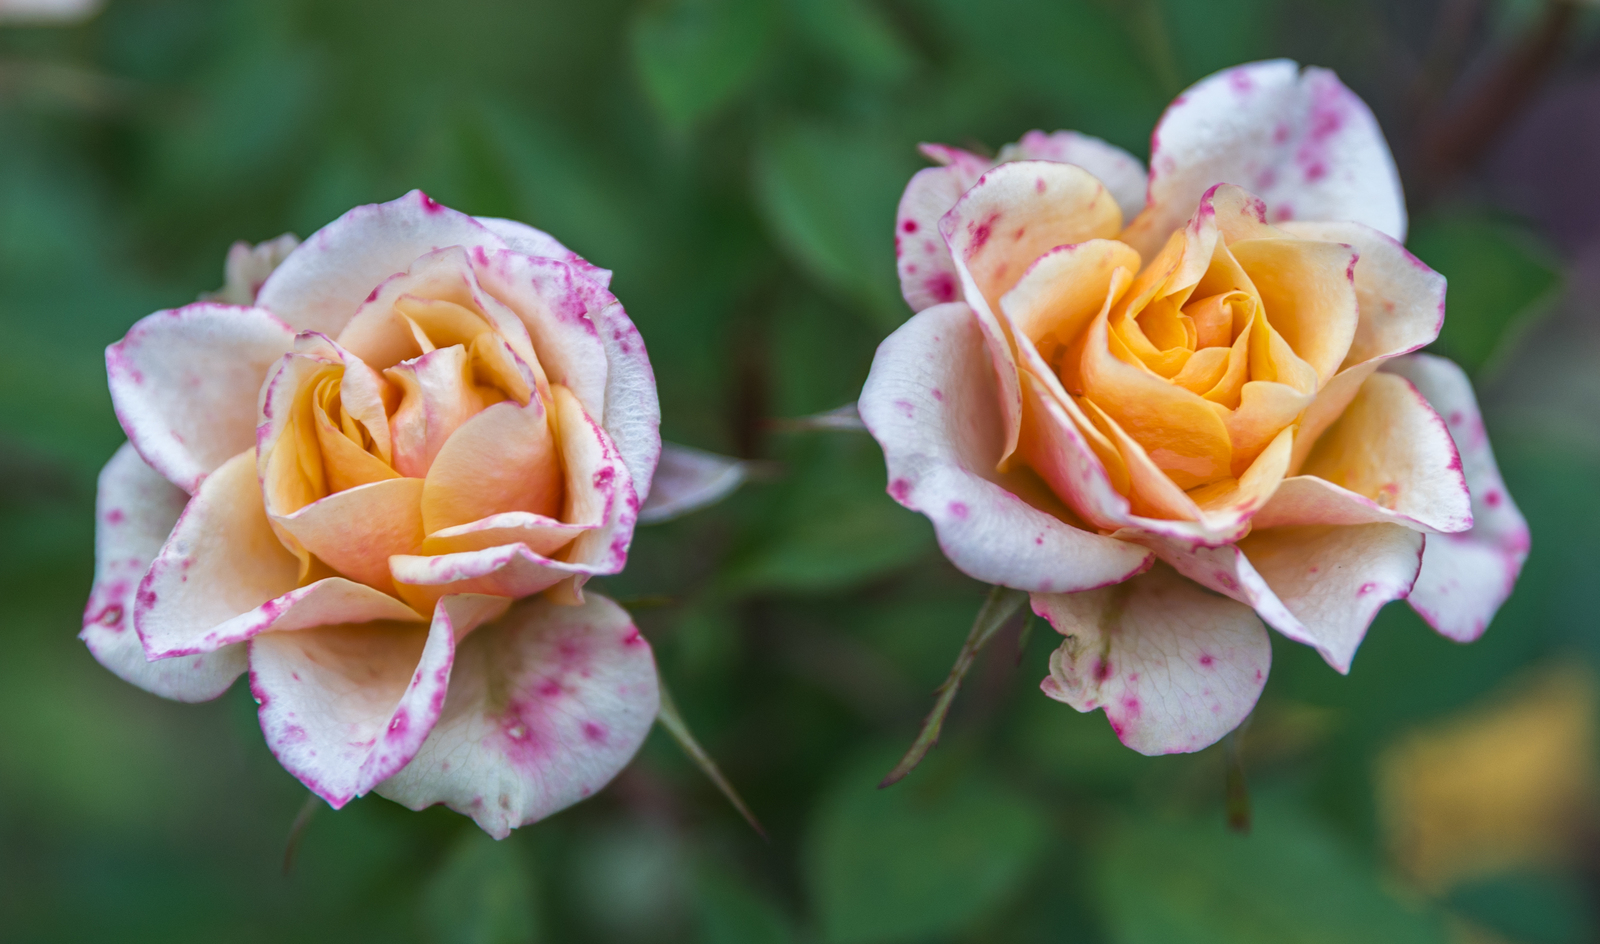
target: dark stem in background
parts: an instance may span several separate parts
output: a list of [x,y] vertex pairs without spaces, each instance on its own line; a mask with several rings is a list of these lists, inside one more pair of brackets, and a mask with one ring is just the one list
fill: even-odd
[[1252,821],[1251,801],[1241,755],[1241,743],[1244,732],[1250,721],[1248,716],[1235,730],[1226,734],[1223,741],[1225,770],[1226,813],[1229,828],[1238,833],[1245,834],[1250,833]]
[[[1549,0],[1531,30],[1514,43],[1458,100],[1457,106],[1440,111],[1420,121],[1414,156],[1413,188],[1424,203],[1436,197],[1463,173],[1471,169],[1497,139],[1502,128],[1526,105],[1557,63],[1577,14],[1576,0]],[[1462,29],[1450,19],[1441,18],[1440,31]],[[1436,44],[1447,55],[1452,39],[1444,34]],[[1471,9],[1460,15],[1471,17]]]

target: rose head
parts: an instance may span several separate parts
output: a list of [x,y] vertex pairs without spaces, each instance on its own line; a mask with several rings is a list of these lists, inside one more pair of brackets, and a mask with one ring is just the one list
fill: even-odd
[[1031,133],[992,161],[951,147],[923,146],[942,165],[916,174],[902,199],[896,232],[902,290],[917,314],[881,346],[860,401],[861,416],[885,450],[892,497],[932,518],[947,557],[977,579],[1032,592],[1034,608],[1065,636],[1043,690],[1083,711],[1103,707],[1123,742],[1146,753],[1194,750],[1212,743],[1249,714],[1264,684],[1271,654],[1262,620],[1346,671],[1368,624],[1384,603],[1405,597],[1440,633],[1462,642],[1475,639],[1510,592],[1528,550],[1527,529],[1498,476],[1468,379],[1452,363],[1414,352],[1436,338],[1444,315],[1445,280],[1402,248],[1406,215],[1394,165],[1371,112],[1330,73],[1279,61],[1237,67],[1203,81],[1173,102],[1154,133],[1148,179],[1132,156],[1075,132]]
[[415,192],[392,203],[356,208],[296,248],[282,240],[230,253],[227,304],[204,302],[147,316],[106,352],[113,400],[129,440],[100,476],[96,579],[82,635],[98,659],[125,679],[160,695],[193,702],[218,696],[247,668],[269,746],[285,767],[336,807],[371,789],[414,808],[444,801],[498,836],[571,803],[604,784],[637,750],[657,711],[651,653],[624,610],[580,589],[590,576],[620,571],[660,452],[655,384],[641,339],[607,287],[610,277],[530,226],[460,215]]

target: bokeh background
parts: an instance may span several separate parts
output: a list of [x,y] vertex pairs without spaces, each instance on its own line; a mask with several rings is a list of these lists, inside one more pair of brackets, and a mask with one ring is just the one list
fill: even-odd
[[[76,23],[16,23],[17,0],[0,0],[0,936],[9,941],[705,942],[715,944],[979,942],[1564,944],[1596,940],[1600,837],[1595,770],[1600,528],[1600,9],[1540,0],[555,0],[115,0]],[[891,791],[873,788],[914,734],[985,593],[940,558],[928,525],[885,497],[881,453],[860,433],[787,431],[771,423],[853,401],[878,341],[908,316],[893,277],[892,213],[924,140],[994,149],[1032,128],[1085,130],[1144,156],[1159,111],[1184,85],[1229,64],[1278,55],[1333,68],[1374,107],[1402,165],[1413,217],[1410,248],[1450,279],[1449,316],[1437,347],[1473,372],[1504,473],[1533,526],[1533,552],[1516,593],[1477,645],[1444,642],[1400,604],[1381,613],[1347,677],[1280,637],[1266,694],[1239,742],[1254,817],[1248,835],[1226,827],[1224,750],[1146,759],[1119,746],[1100,713],[1081,716],[1037,692],[1054,632],[1012,625],[981,657],[929,762]],[[110,410],[101,351],[139,317],[218,287],[229,243],[311,232],[355,204],[390,199],[415,186],[457,209],[530,221],[606,268],[650,347],[670,440],[761,461],[762,478],[716,509],[639,533],[629,570],[603,589],[632,606],[690,723],[769,830],[760,840],[661,732],[601,795],[496,844],[445,809],[413,814],[376,796],[312,816],[287,876],[284,847],[307,794],[266,752],[245,686],[201,707],[161,702],[101,670],[75,638],[92,568],[94,474],[123,438]]]

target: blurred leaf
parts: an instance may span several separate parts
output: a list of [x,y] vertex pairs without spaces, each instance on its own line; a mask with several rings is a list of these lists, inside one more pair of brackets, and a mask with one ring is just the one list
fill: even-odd
[[739,94],[763,63],[776,20],[771,0],[657,0],[641,9],[632,27],[632,49],[635,63],[650,99],[669,126],[681,131],[716,111]]
[[537,939],[535,890],[533,880],[513,841],[496,841],[476,828],[466,827],[425,889],[422,904],[424,919],[432,939],[443,944],[527,944]]
[[1292,802],[1281,796],[1256,795],[1254,829],[1247,837],[1227,830],[1222,816],[1212,811],[1195,822],[1146,817],[1122,821],[1101,839],[1097,870],[1101,900],[1113,940],[1121,944],[1363,944],[1392,941],[1422,944],[1449,940],[1437,915],[1407,907],[1388,894],[1374,866],[1346,849]]
[[795,944],[798,937],[791,921],[779,906],[732,874],[719,869],[702,868],[696,888],[696,906],[700,929],[698,944]]
[[1470,373],[1481,371],[1504,340],[1560,282],[1560,273],[1550,258],[1524,231],[1488,216],[1459,213],[1416,221],[1412,228],[1408,244],[1413,253],[1449,280],[1446,318],[1435,350],[1460,362]]
[[919,165],[909,146],[903,155],[861,128],[850,133],[797,122],[780,122],[769,128],[757,147],[755,162],[756,196],[766,219],[779,241],[805,270],[828,287],[861,303],[881,332],[895,328],[910,314],[899,294],[894,262],[893,221],[899,195]]
[[1048,842],[1048,819],[1030,798],[984,772],[967,758],[947,757],[930,763],[925,775],[894,790],[871,789],[895,754],[882,752],[849,768],[826,793],[813,818],[805,850],[805,875],[826,944],[870,944],[920,940],[969,927],[1017,891]]
[[914,54],[900,34],[871,0],[790,0],[789,6],[808,39],[840,63],[869,80],[887,82],[899,81],[909,75],[916,63]]
[[1154,4],[1164,16],[1164,25],[1180,67],[1181,81],[1186,85],[1227,67],[1268,57],[1274,53],[1273,31],[1278,5],[1272,0],[1154,0]]
[[722,577],[725,587],[734,591],[818,591],[852,585],[899,568],[925,553],[930,546],[931,528],[924,518],[898,506],[884,493],[886,479],[878,446],[867,436],[850,433],[808,434],[807,441],[799,443],[786,481],[772,494],[768,513],[753,524],[744,546],[725,566]]
[[1569,877],[1528,872],[1516,872],[1473,883],[1450,894],[1449,905],[1457,913],[1523,944],[1582,944],[1596,940],[1596,921],[1592,903],[1586,889]]

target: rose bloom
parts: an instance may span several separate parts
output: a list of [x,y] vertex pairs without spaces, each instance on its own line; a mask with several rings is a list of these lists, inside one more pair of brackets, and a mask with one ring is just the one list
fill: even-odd
[[106,352],[113,404],[128,439],[99,477],[96,575],[82,636],[97,659],[123,678],[159,695],[188,702],[216,698],[246,669],[268,745],[284,767],[336,808],[370,789],[414,809],[445,802],[497,836],[574,802],[605,784],[636,753],[659,708],[651,650],[620,606],[581,590],[588,577],[620,571],[661,450],[656,386],[642,341],[598,270],[531,226],[459,214],[415,191],[392,203],[355,208],[296,247],[292,237],[232,250],[221,298],[147,316]]
[[1122,742],[1146,754],[1194,750],[1213,743],[1250,713],[1266,680],[1271,652],[1263,621],[1346,672],[1369,623],[1384,603],[1404,597],[1439,632],[1462,643],[1477,638],[1511,590],[1528,550],[1528,530],[1498,475],[1468,378],[1450,361],[1413,353],[1437,337],[1444,315],[1445,280],[1402,248],[1406,216],[1395,166],[1371,112],[1332,73],[1279,60],[1233,68],[1200,82],[1171,104],[1153,134],[1148,178],[1136,159],[1104,142],[1071,132],[1030,133],[993,161],[951,147],[923,146],[942,166],[917,173],[901,201],[896,234],[903,294],[918,313],[880,346],[859,404],[861,417],[884,448],[893,498],[931,518],[949,560],[977,579],[1031,592],[1034,609],[1065,636],[1042,689],[1082,711],[1103,708]]

